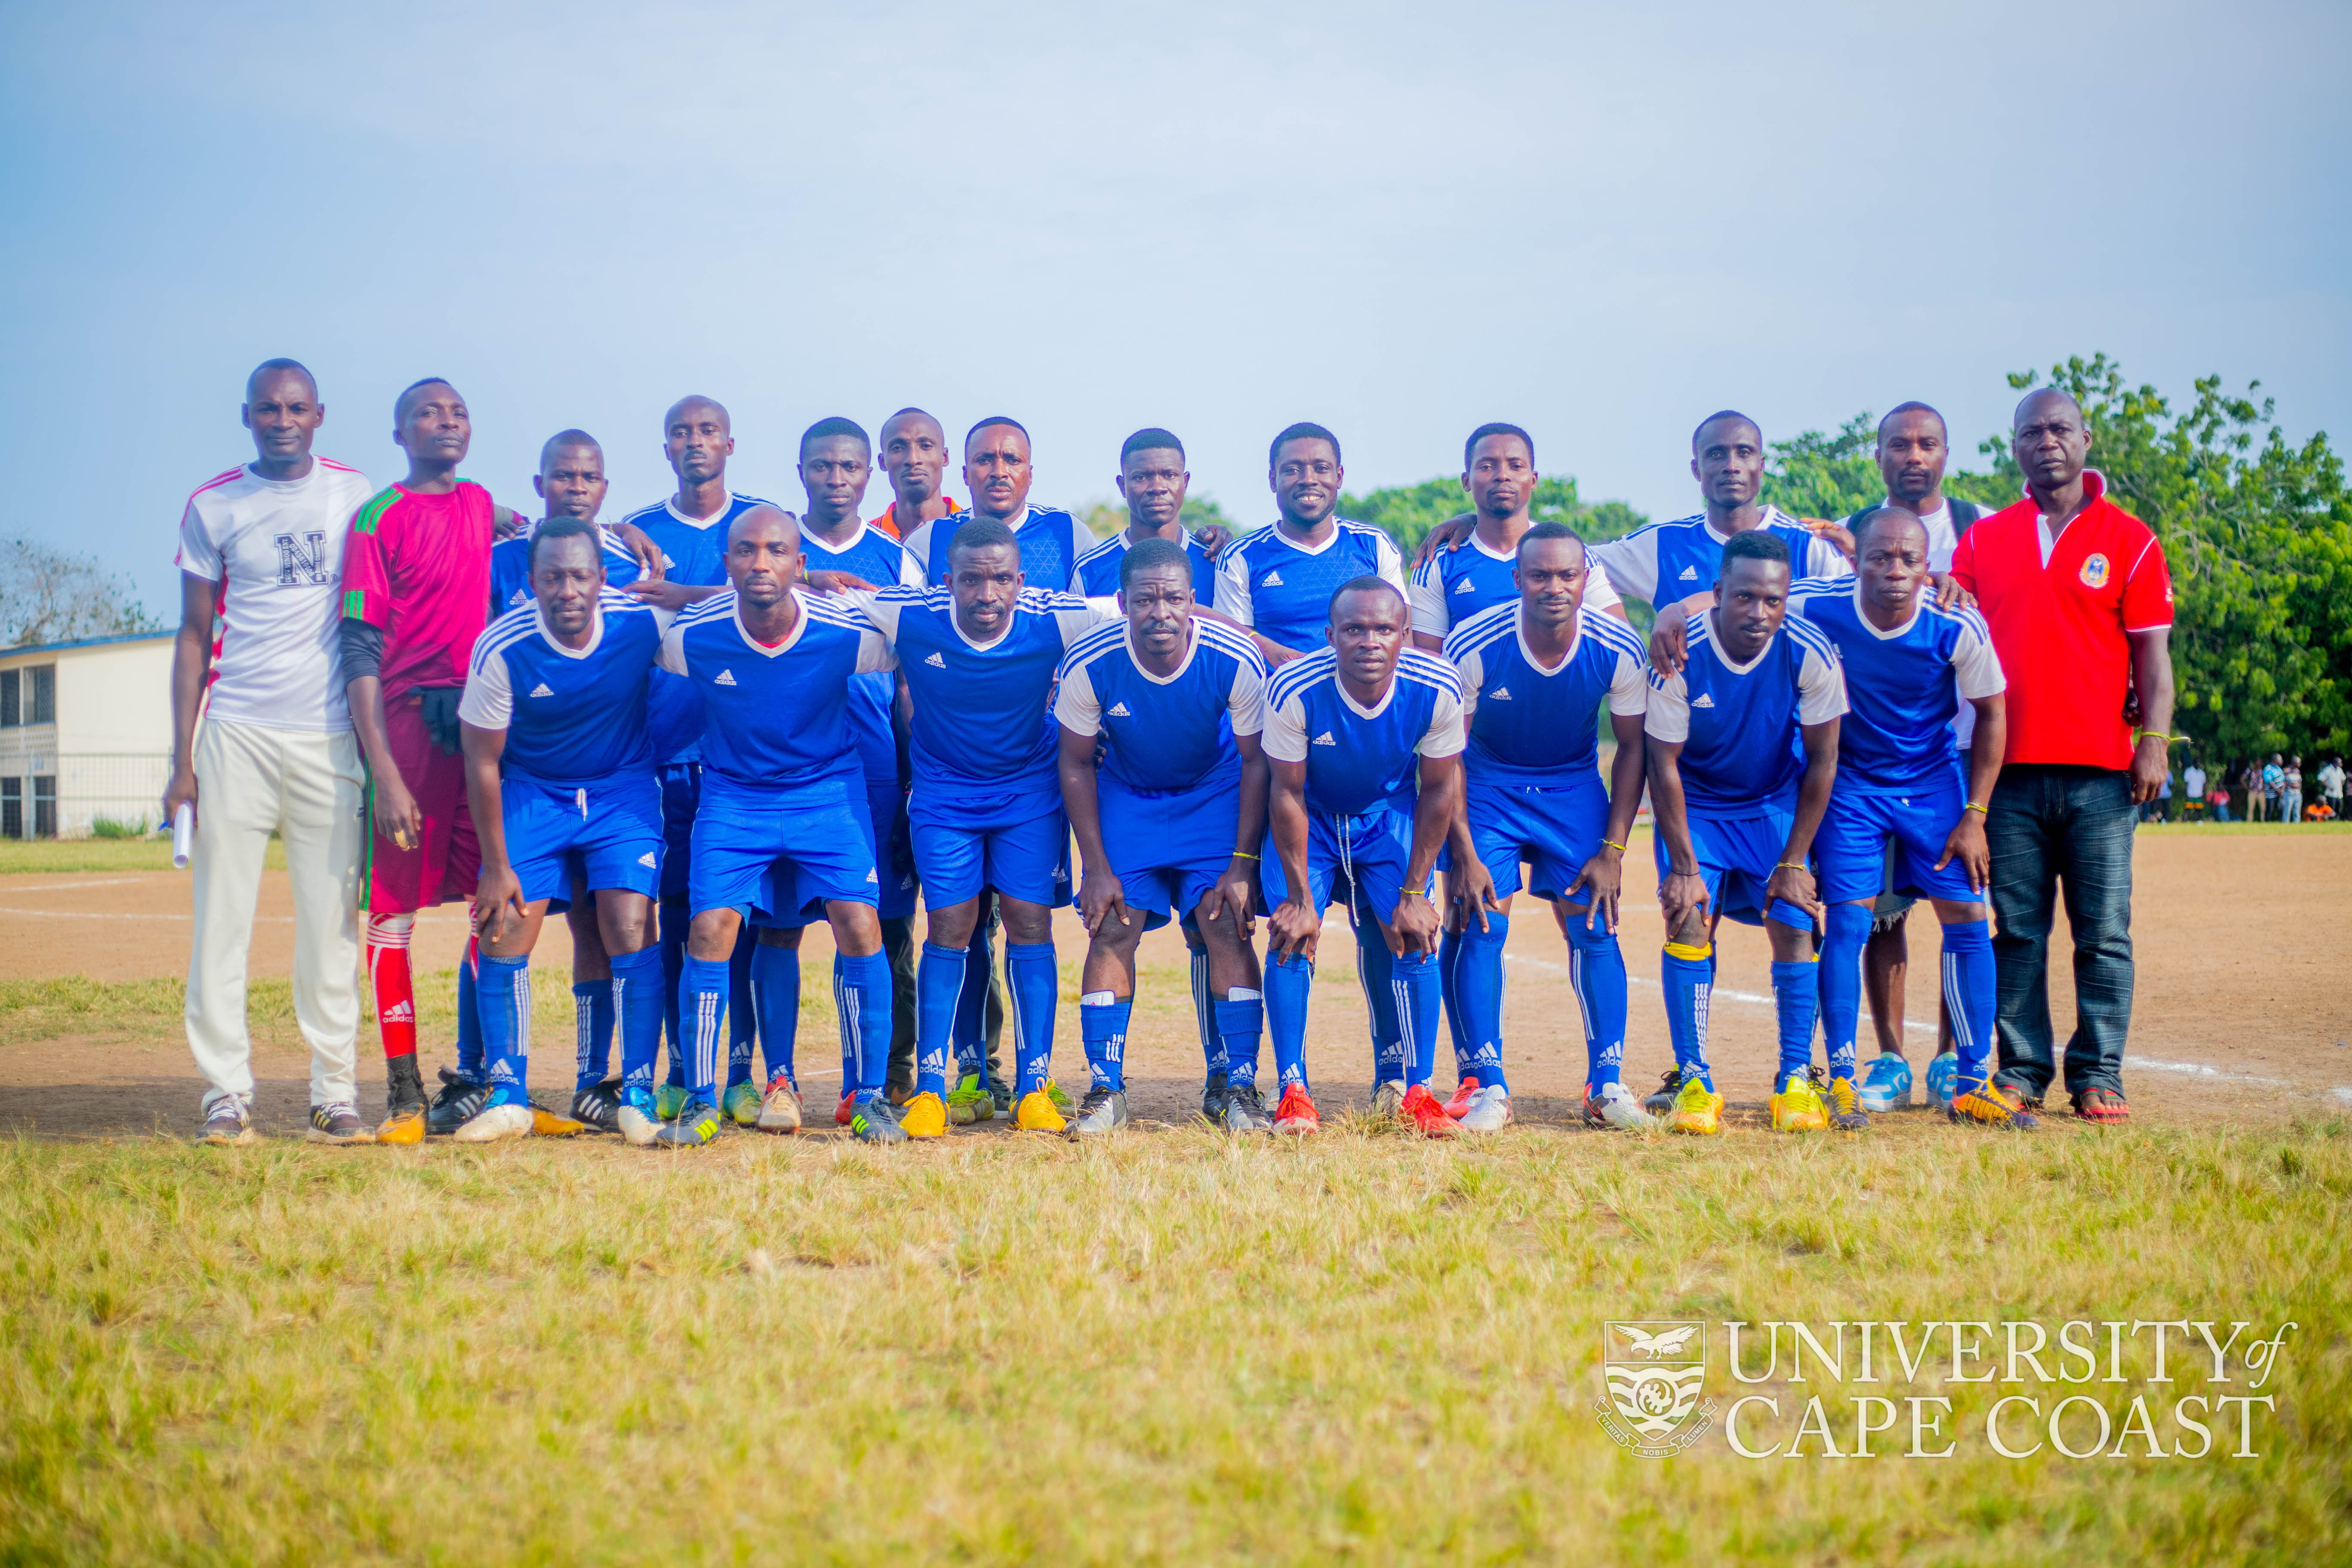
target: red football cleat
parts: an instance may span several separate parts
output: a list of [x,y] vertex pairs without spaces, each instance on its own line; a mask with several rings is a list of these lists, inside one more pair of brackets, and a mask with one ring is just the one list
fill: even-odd
[[1453,1097],[1442,1107],[1447,1116],[1458,1120],[1467,1111],[1474,1098],[1481,1086],[1475,1075],[1462,1078]]
[[833,1118],[835,1125],[845,1127],[851,1125],[856,1108],[855,1091],[843,1095]]
[[1274,1117],[1274,1131],[1303,1134],[1319,1131],[1319,1114],[1302,1083],[1295,1081],[1286,1086]]
[[1448,1114],[1446,1107],[1438,1102],[1424,1085],[1415,1085],[1408,1089],[1399,1111],[1400,1118],[1432,1138],[1452,1137],[1459,1131],[1455,1119]]

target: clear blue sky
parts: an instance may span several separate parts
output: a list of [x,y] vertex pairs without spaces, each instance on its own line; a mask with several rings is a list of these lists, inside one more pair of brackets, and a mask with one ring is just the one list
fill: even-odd
[[735,414],[735,487],[798,505],[791,448],[807,422],[926,405],[951,426],[1010,412],[1036,436],[1037,499],[1073,503],[1106,493],[1127,431],[1164,423],[1187,440],[1196,485],[1245,521],[1265,518],[1265,442],[1286,421],[1316,418],[1342,435],[1351,489],[1458,471],[1462,436],[1491,417],[1530,426],[1543,467],[1661,517],[1693,510],[1686,433],[1704,412],[1737,405],[1776,437],[1918,396],[1943,406],[1964,447],[2007,422],[2006,373],[2103,349],[2179,398],[2199,373],[2262,379],[2293,432],[2352,429],[2346,184],[2352,10],[2339,4],[1888,6],[1285,5],[1055,5],[739,6],[8,5],[0,11],[0,453],[17,492],[8,526],[99,554],[168,610],[174,525],[189,489],[251,453],[235,416],[244,373],[274,353],[310,363],[331,409],[319,449],[391,480],[390,400],[419,374],[451,376],[475,411],[473,476],[520,504],[543,437],[578,424],[605,442],[617,511],[665,494],[660,413],[686,391],[718,395]]

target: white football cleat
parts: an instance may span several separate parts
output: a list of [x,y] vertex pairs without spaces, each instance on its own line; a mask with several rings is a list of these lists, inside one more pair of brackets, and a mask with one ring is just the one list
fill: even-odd
[[1374,1114],[1394,1119],[1399,1113],[1407,1089],[1402,1080],[1388,1080],[1377,1084],[1372,1102]]
[[1631,1131],[1652,1131],[1657,1130],[1660,1121],[1618,1081],[1605,1085],[1599,1095],[1587,1094],[1583,1102],[1583,1116],[1588,1124]]
[[1503,1085],[1481,1085],[1471,1098],[1468,1107],[1459,1119],[1459,1126],[1465,1131],[1485,1133],[1498,1132],[1513,1120],[1508,1091]]
[[454,1141],[464,1142],[487,1142],[530,1136],[535,1121],[531,1107],[525,1104],[499,1104],[486,1107],[460,1125],[453,1135]]

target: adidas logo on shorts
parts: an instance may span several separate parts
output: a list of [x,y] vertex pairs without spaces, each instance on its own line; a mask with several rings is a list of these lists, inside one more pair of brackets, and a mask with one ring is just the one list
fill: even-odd
[[738,683],[731,674],[731,669],[722,669],[713,681],[714,686],[735,687]]
[[927,666],[942,668],[946,668],[944,660],[939,652],[934,652],[928,656],[924,662]]
[[1313,745],[1336,745],[1336,741],[1330,732],[1327,731],[1316,737]]
[[1458,584],[1454,593],[1458,595],[1475,593],[1475,589],[1474,583],[1470,579],[1465,577]]
[[1715,706],[1709,694],[1702,693],[1690,705],[1695,709],[1711,709]]
[[1131,717],[1129,710],[1126,708],[1123,702],[1118,702],[1107,711],[1106,717]]
[[865,880],[870,884],[878,884],[878,878],[875,870],[869,869]]
[[648,851],[638,858],[637,863],[650,868],[656,868],[657,864],[656,856],[653,851]]
[[1694,566],[1686,565],[1679,576],[1678,581],[1694,582],[1697,580],[1697,574]]
[[1283,585],[1278,570],[1267,573],[1260,586],[1268,587]]
[[1512,700],[1507,687],[1499,687],[1491,694],[1490,700]]
[[528,695],[532,698],[551,697],[554,694],[545,683],[541,682]]

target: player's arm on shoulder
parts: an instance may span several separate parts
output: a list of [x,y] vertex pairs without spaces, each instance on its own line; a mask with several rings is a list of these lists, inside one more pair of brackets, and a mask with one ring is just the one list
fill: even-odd
[[1615,588],[1605,568],[1593,557],[1591,546],[1587,545],[1588,568],[1581,606],[1585,610],[1609,614],[1621,622],[1630,622],[1622,596]]
[[672,674],[685,676],[689,673],[683,644],[686,626],[681,617],[673,617],[670,623],[664,627],[656,662],[659,668]]
[[605,526],[636,562],[640,574],[638,581],[660,581],[665,574],[664,554],[656,543],[637,526],[625,520]]
[[1475,531],[1477,521],[1475,511],[1456,514],[1434,527],[1423,537],[1414,558],[1416,568],[1432,561],[1440,553],[1458,549]]
[[1433,560],[1422,562],[1414,570],[1406,595],[1414,646],[1432,653],[1441,652],[1445,636],[1450,627],[1443,581]]
[[1407,597],[1409,608],[1412,584],[1402,556],[1392,539],[1385,530],[1373,527],[1375,537],[1375,574],[1390,584]]

